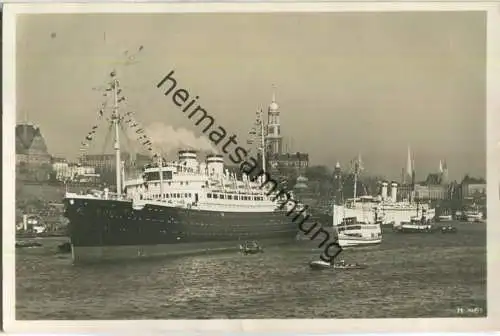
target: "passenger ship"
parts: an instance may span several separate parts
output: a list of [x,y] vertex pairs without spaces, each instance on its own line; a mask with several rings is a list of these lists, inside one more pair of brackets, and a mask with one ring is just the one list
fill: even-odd
[[[362,216],[366,217],[369,212],[370,219],[383,225],[388,225],[397,226],[403,222],[409,222],[414,217],[423,218],[427,221],[431,221],[435,219],[436,210],[426,203],[419,203],[412,200],[408,200],[398,201],[398,184],[394,182],[389,183],[384,181],[382,184],[381,193],[374,197],[369,195],[359,196],[356,195],[356,188],[354,188],[354,197],[346,200],[344,204],[337,206],[337,210],[344,213],[348,217],[358,217]],[[411,166],[411,155],[409,149],[408,154],[408,165]],[[360,161],[360,157],[355,163],[359,171]],[[342,218],[338,218],[336,225],[340,224]],[[408,172],[413,171],[414,177],[414,169],[409,167]],[[391,189],[390,194],[388,193],[389,185]],[[357,172],[354,177],[357,178]]]
[[[73,262],[78,263],[120,259],[140,258],[231,249],[237,250],[241,241],[256,240],[263,245],[293,242],[298,230],[296,225],[286,215],[288,209],[283,209],[283,200],[271,198],[261,186],[262,178],[252,182],[245,174],[240,179],[224,169],[224,162],[221,155],[208,155],[205,162],[199,163],[195,150],[181,150],[178,154],[178,161],[170,162],[160,159],[144,169],[142,178],[122,181],[119,138],[115,136],[117,184],[117,193],[112,193],[107,189],[83,195],[69,192],[64,196],[65,214],[69,221],[69,231]],[[111,120],[117,133],[121,121],[116,104],[120,99],[116,99]],[[113,81],[110,89],[117,94],[118,88],[117,81]]]
[[[434,219],[436,214],[435,209],[430,207],[429,204],[404,201],[396,201],[397,185],[393,184],[391,192],[391,197],[387,197],[387,187],[385,181],[382,186],[382,191],[381,195],[375,197],[368,195],[347,199],[345,203],[337,206],[337,211],[341,211],[348,217],[369,216],[370,220],[381,223],[383,225],[389,225],[396,226],[403,222],[408,222],[415,217],[421,218],[423,216],[426,220],[430,221]],[[337,226],[342,220],[338,219]]]

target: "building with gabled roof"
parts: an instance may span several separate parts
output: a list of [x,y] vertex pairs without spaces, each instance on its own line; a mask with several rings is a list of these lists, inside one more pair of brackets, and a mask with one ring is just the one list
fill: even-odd
[[51,156],[48,152],[46,144],[39,127],[30,123],[22,123],[16,125],[15,134],[16,158],[16,164],[25,164],[29,166],[35,166],[45,164],[51,164]]

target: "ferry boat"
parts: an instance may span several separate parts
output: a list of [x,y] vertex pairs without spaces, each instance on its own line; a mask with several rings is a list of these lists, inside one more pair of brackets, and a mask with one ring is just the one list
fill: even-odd
[[[196,150],[182,150],[178,152],[178,160],[169,162],[157,155],[155,161],[144,169],[142,177],[130,180],[124,179],[120,157],[119,129],[123,124],[124,118],[119,113],[120,91],[115,70],[106,92],[113,92],[115,100],[110,120],[115,130],[116,175],[117,193],[112,193],[109,189],[83,194],[67,192],[64,197],[65,215],[69,220],[69,233],[73,263],[95,262],[109,260],[140,258],[231,249],[238,250],[240,244],[249,240],[256,240],[266,245],[293,242],[298,231],[297,225],[286,216],[288,209],[283,209],[283,201],[267,195],[267,191],[261,188],[262,178],[252,181],[245,175],[238,177],[224,169],[224,161],[221,155],[213,154],[207,156],[205,162],[199,162]],[[264,128],[262,115],[260,128]]]
[[338,243],[342,248],[360,246],[379,245],[382,241],[382,233],[380,224],[376,223],[369,223],[362,221],[358,221],[356,217],[348,217],[343,219],[342,224],[337,226],[336,228],[338,235]]
[[[376,222],[375,213],[370,207],[362,207],[367,204],[361,204],[361,211],[358,211],[354,201],[354,206],[346,206],[338,205],[334,203],[333,208],[333,225],[336,231],[339,245],[343,248],[357,246],[361,246],[376,245],[381,243],[382,239],[381,222]],[[360,161],[359,157],[354,168],[354,186],[356,186],[359,172]],[[354,187],[354,197],[356,194],[356,187]],[[347,201],[351,203],[353,199]]]

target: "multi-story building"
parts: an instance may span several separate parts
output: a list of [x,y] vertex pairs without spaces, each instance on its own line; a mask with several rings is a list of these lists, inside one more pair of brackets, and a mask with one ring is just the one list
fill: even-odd
[[[81,167],[82,166],[95,168],[95,172],[99,174],[102,181],[110,184],[114,184],[116,179],[116,158],[115,154],[85,154],[80,160]],[[132,155],[126,152],[121,152],[121,159],[124,166],[125,176],[128,177],[134,178],[141,174],[145,165],[151,162],[151,158],[149,156],[142,154],[138,154]]]
[[[84,154],[80,159],[80,164],[93,167],[99,170],[115,170],[116,158],[115,154]],[[121,153],[121,159],[126,162],[130,162],[130,158],[128,153]]]
[[447,200],[451,198],[450,191],[448,185],[438,185],[434,184],[422,185],[417,184],[414,188],[415,198],[417,200]]
[[293,153],[273,154],[268,156],[268,165],[271,171],[275,171],[281,174],[297,176],[306,174],[305,172],[309,165],[309,157],[307,153],[303,153],[297,152],[298,153]]
[[[116,158],[115,154],[84,154],[80,160],[80,163],[85,166],[90,166],[95,168],[98,170],[107,170],[114,171],[116,166]],[[141,169],[145,165],[151,162],[151,160],[149,156],[142,154],[138,154],[132,155],[127,152],[121,152],[121,159],[125,164],[125,169],[133,168],[137,168]]]
[[486,183],[464,183],[466,184],[462,184],[462,197],[468,197],[481,196],[479,197],[486,195]]
[[486,181],[481,178],[474,178],[466,175],[462,181],[460,191],[461,195],[460,195],[462,199],[473,199],[477,201],[481,200],[485,201],[487,192],[486,187]]
[[82,166],[81,164],[73,163],[68,163],[67,161],[59,159],[55,159],[52,165],[52,168],[55,175],[55,179],[58,181],[67,182],[75,182],[88,183],[92,182],[94,183],[99,182],[100,174],[97,174],[95,167],[89,166]]
[[446,162],[440,161],[439,164],[439,171],[436,173],[430,173],[424,182],[411,184],[408,184],[400,188],[401,194],[408,195],[413,195],[413,198],[418,201],[435,201],[450,200],[454,197],[455,189],[453,185],[449,183],[448,174],[448,170]]

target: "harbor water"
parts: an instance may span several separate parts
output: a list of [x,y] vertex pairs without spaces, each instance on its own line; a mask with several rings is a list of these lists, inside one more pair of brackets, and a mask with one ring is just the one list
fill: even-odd
[[311,242],[298,242],[287,247],[264,246],[265,253],[247,256],[233,252],[155,260],[80,266],[72,266],[70,254],[57,254],[57,245],[68,240],[64,238],[40,238],[43,247],[16,249],[16,318],[21,320],[116,319],[299,318],[392,318],[415,317],[481,317],[486,315],[486,224],[451,223],[459,229],[456,234],[406,234],[385,232],[380,246],[345,251],[339,256],[347,261],[369,265],[365,270],[337,271],[333,270],[313,271],[307,266],[310,261],[317,260],[320,252]]

